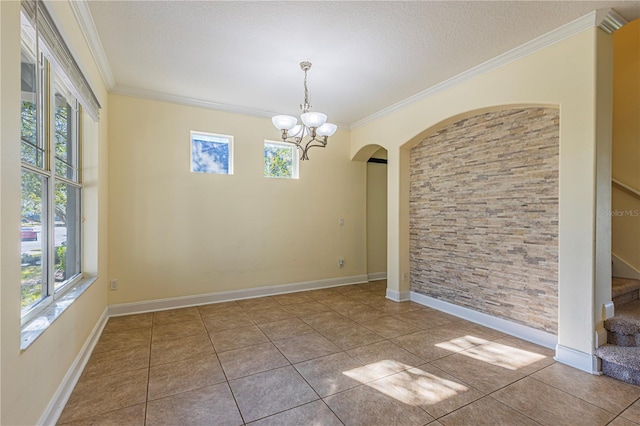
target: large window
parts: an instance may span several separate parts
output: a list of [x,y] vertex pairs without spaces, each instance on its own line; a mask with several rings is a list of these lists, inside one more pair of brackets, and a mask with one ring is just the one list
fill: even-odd
[[35,34],[23,16],[21,46],[21,155],[22,165],[21,198],[21,304],[23,321],[27,320],[44,308],[74,282],[81,278],[81,210],[82,188],[80,168],[80,108],[76,98],[69,89],[69,79],[53,66],[46,55],[39,52],[35,42]]
[[296,146],[289,143],[278,142],[274,141],[264,141],[264,176],[267,177],[281,178],[298,179],[299,161]]

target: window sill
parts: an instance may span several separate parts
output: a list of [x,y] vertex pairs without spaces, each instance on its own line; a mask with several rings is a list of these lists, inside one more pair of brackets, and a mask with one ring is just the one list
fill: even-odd
[[49,327],[57,320],[68,307],[90,287],[92,283],[96,281],[98,277],[88,277],[82,279],[71,288],[65,292],[63,296],[52,303],[38,315],[23,325],[21,331],[21,338],[20,349],[25,350]]

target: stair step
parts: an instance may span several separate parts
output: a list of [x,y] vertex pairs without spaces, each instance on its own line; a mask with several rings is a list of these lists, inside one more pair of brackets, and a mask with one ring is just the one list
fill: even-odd
[[604,326],[608,333],[607,343],[622,346],[640,346],[640,299],[632,302],[616,307],[614,317],[605,320]]
[[595,355],[602,359],[602,370],[604,375],[629,383],[636,385],[640,385],[640,347],[627,347],[611,345],[606,345],[596,349]]
[[626,278],[612,277],[612,300],[616,308],[621,305],[640,299],[640,280]]

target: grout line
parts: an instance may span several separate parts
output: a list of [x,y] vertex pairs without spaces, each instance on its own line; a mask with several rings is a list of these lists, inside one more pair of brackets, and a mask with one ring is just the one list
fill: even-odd
[[147,372],[147,383],[145,399],[145,404],[144,423],[146,426],[147,422],[149,404],[149,395],[150,371],[151,367],[150,363],[151,359],[151,354],[153,342],[154,321],[155,313],[151,317],[151,334],[149,340],[149,356]]
[[[563,389],[553,385],[545,382],[537,378],[532,376],[534,374],[555,364],[555,361],[554,363],[544,367],[532,373],[528,376],[526,376],[543,384],[551,387],[555,389],[578,399],[591,405],[595,407],[605,411],[617,417],[618,416],[636,402],[639,398],[635,400],[621,411],[617,413],[609,410],[605,408],[599,406],[581,397]],[[620,382],[623,384],[628,384],[625,382]],[[595,377],[600,377],[599,375]]]
[[[344,426],[344,423],[332,409],[328,405],[323,398],[308,381],[297,369],[294,364],[290,362],[278,347],[272,342],[278,351],[289,361],[291,366],[296,373],[301,377],[313,392],[317,395],[319,399],[334,415]],[[290,410],[297,407],[293,407],[288,409]],[[305,362],[304,360],[300,362]],[[311,401],[310,403],[315,401]],[[328,356],[330,355],[325,355]]]
[[[238,413],[240,416],[243,424],[247,424],[241,411],[235,395],[230,385],[228,377],[219,359],[217,350],[216,350],[208,330],[205,325],[205,329],[208,338],[210,342],[215,355],[225,380],[224,382],[229,390],[236,406]],[[204,324],[204,320],[201,313],[199,309],[198,311],[201,319]]]
[[497,392],[503,389],[516,383],[520,382],[529,377],[531,377],[528,375],[526,376],[521,378],[490,393],[486,396],[490,397],[499,403],[517,412],[526,417],[539,424],[541,423],[534,419],[532,417],[509,405],[503,402],[492,396],[493,395]]

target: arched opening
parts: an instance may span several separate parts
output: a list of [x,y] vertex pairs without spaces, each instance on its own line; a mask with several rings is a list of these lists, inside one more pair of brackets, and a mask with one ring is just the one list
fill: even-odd
[[368,145],[360,150],[353,159],[357,161],[366,161],[366,225],[367,273],[369,281],[386,280],[387,276],[387,150],[379,145]]
[[558,309],[558,237],[559,111],[556,107],[540,106],[503,105],[463,113],[432,126],[402,146],[407,158],[408,178],[401,180],[401,192],[408,201],[406,235],[408,241],[410,281],[408,291],[423,296],[422,302],[443,302],[486,314],[530,328],[550,344],[557,333]]
[[385,148],[380,148],[371,156],[367,162],[367,249],[367,268],[369,280],[386,279],[387,273],[387,152]]

